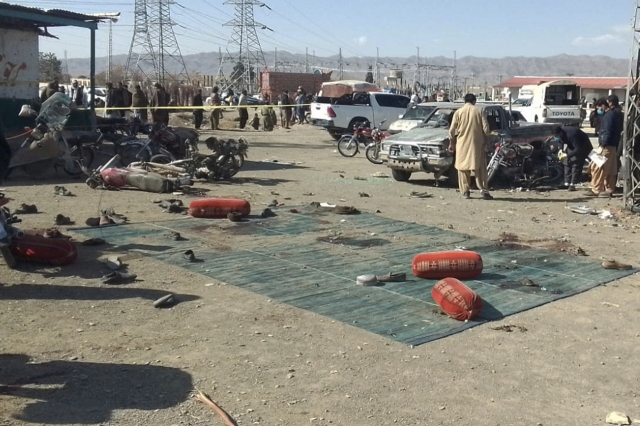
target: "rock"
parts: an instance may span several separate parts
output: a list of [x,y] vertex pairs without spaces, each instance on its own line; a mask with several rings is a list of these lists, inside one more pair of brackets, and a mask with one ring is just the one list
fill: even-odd
[[629,418],[626,414],[613,411],[615,412],[610,412],[606,417],[606,423],[610,424],[625,425],[630,425],[631,423]]

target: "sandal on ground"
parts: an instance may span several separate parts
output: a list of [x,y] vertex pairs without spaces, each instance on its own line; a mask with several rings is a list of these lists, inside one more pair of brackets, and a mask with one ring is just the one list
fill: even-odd
[[402,272],[389,272],[391,273],[376,276],[378,282],[402,282],[406,281],[406,273]]

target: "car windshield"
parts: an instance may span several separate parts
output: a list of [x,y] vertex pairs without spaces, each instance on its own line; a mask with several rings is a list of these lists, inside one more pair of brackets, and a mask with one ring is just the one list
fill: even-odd
[[425,106],[415,105],[408,108],[404,114],[402,120],[424,120],[432,113],[436,106]]
[[437,110],[432,114],[424,125],[428,127],[449,127],[452,120],[455,109],[447,108],[442,108]]

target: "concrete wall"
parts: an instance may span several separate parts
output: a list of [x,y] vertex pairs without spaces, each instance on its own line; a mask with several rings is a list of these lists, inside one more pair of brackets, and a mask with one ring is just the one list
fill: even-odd
[[299,86],[302,86],[307,94],[316,94],[321,88],[323,82],[331,81],[331,73],[321,74],[299,73],[276,72],[270,71],[263,71],[260,76],[260,90],[262,95],[269,95],[273,103],[277,103],[277,98],[284,90],[288,90],[290,96],[294,94]]
[[33,99],[38,96],[39,78],[39,62],[38,33],[0,28],[0,98]]

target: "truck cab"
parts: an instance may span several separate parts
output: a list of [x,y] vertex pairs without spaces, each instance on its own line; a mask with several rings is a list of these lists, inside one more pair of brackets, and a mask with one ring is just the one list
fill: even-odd
[[564,80],[556,80],[558,81],[544,82],[534,85],[527,85],[522,87],[519,92],[518,99],[512,103],[512,109],[518,111],[524,116],[528,122],[545,123],[555,123],[563,125],[570,125],[581,126],[583,119],[582,108],[580,104],[580,87],[572,81]]

